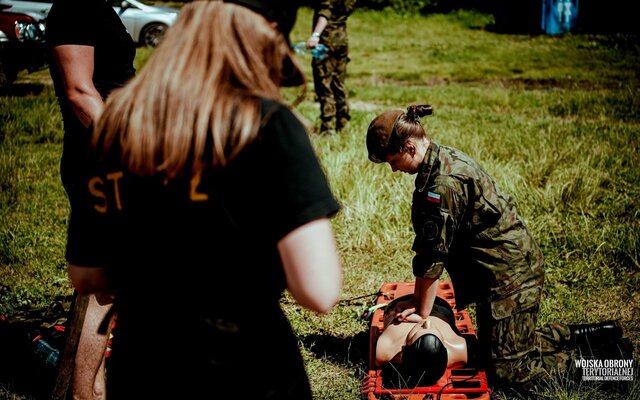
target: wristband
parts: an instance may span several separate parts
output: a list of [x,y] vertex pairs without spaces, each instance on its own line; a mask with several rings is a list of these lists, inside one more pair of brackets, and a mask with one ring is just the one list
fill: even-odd
[[320,33],[318,32],[313,32],[311,35],[312,38],[318,38],[320,37]]

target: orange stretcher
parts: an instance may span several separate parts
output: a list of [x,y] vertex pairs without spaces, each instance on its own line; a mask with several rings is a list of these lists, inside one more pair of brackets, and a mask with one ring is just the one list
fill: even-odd
[[[387,304],[394,299],[414,292],[414,282],[392,282],[382,284],[376,303],[376,307],[371,319],[369,349],[369,371],[364,380],[361,392],[363,399],[370,400],[464,400],[471,399],[490,400],[490,393],[485,372],[472,368],[448,368],[436,384],[429,386],[407,387],[395,387],[390,383],[393,379],[384,375],[391,372],[375,367],[375,354],[377,341],[383,330],[383,321],[384,309],[382,305]],[[449,281],[440,282],[437,295],[446,300],[454,310],[455,323],[460,332],[464,334],[475,334],[472,322],[466,310],[456,312],[453,287]]]

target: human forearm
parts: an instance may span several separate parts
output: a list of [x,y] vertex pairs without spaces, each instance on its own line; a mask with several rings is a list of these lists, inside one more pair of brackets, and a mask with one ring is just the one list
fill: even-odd
[[85,127],[89,127],[98,117],[103,107],[103,101],[101,96],[95,87],[93,82],[94,66],[94,47],[83,45],[60,45],[53,48],[53,54],[64,88],[65,97],[72,107],[76,116]]
[[437,292],[439,281],[437,278],[424,278],[416,277],[416,282],[415,284],[416,288],[414,294],[417,307],[416,311],[423,319],[429,316],[433,306]]
[[334,239],[329,220],[324,217],[301,226],[284,237],[278,244],[278,248],[286,275],[288,289],[299,304],[318,313],[328,313],[338,300],[341,291],[342,279],[341,265],[335,245]]
[[328,21],[324,16],[320,16],[314,28],[313,32],[318,34],[322,34],[328,23]]
[[79,121],[86,127],[90,127],[99,116],[103,107],[103,102],[101,96],[92,85],[68,87],[66,93],[68,100],[72,107]]
[[318,44],[322,33],[328,24],[328,20],[324,16],[320,16],[315,26],[311,35],[306,43],[307,47],[312,48],[316,47]]

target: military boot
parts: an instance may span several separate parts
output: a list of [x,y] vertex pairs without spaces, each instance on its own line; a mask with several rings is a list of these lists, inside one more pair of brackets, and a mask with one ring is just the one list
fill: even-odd
[[620,339],[623,334],[622,328],[617,320],[610,320],[591,324],[587,324],[567,325],[571,331],[571,339],[575,345],[582,345],[597,346],[600,344]]
[[334,135],[336,134],[335,123],[324,121],[323,121],[320,126],[319,131],[320,135],[325,135],[329,136]]

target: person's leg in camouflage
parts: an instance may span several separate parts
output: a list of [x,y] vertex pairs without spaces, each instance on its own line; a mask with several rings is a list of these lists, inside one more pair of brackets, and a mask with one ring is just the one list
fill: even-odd
[[543,379],[555,374],[562,374],[574,377],[576,371],[573,363],[576,357],[576,352],[571,345],[571,331],[568,326],[557,323],[552,323],[536,329],[538,307],[533,307],[499,320],[493,318],[488,307],[479,307],[477,316],[478,330],[478,337],[485,352],[485,362],[490,380],[495,387],[517,387],[524,390],[530,389]]
[[333,77],[331,85],[331,89],[335,100],[336,112],[336,128],[339,132],[344,128],[350,119],[350,116],[348,102],[348,96],[345,84],[347,65],[349,61],[347,45],[342,45],[335,49],[334,53],[335,63],[335,67],[333,71]]
[[332,90],[333,72],[335,65],[335,58],[330,53],[329,56],[323,59],[312,59],[312,66],[315,92],[320,105],[320,117],[321,121],[320,130],[320,134],[331,134],[336,132],[336,104]]

